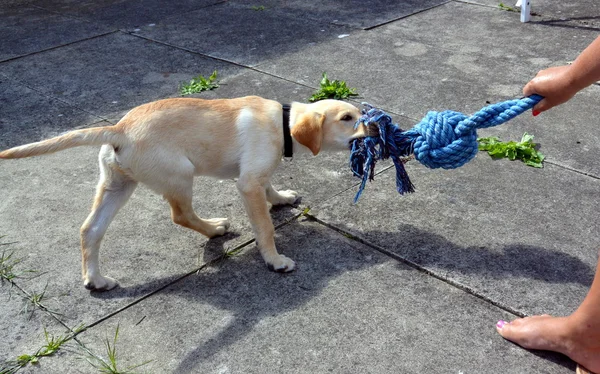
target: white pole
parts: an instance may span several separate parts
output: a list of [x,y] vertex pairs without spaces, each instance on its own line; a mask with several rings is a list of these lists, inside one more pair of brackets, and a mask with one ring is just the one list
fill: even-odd
[[529,22],[531,18],[531,11],[530,0],[522,0],[521,3],[521,16],[520,18],[521,22]]

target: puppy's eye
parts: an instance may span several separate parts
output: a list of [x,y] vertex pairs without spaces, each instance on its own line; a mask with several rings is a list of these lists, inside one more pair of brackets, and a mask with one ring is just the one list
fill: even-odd
[[348,115],[344,115],[341,119],[341,121],[353,121],[353,117],[352,116],[347,114]]

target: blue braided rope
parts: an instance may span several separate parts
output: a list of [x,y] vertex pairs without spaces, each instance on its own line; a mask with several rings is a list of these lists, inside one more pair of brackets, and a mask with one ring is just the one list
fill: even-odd
[[502,124],[530,109],[543,99],[540,95],[531,96],[490,105],[469,116],[449,110],[441,112],[430,111],[419,123],[405,132],[383,111],[365,103],[365,108],[355,127],[361,124],[378,126],[379,135],[356,139],[351,144],[350,165],[354,175],[363,179],[353,202],[358,201],[368,180],[373,180],[375,164],[378,160],[391,158],[396,168],[396,179],[397,191],[401,194],[415,191],[406,172],[401,158],[413,154],[418,161],[430,168],[455,169],[472,160],[478,151],[477,129],[492,127]]

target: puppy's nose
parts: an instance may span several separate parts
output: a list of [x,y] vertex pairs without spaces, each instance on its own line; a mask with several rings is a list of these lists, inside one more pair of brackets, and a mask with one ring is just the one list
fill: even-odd
[[375,137],[379,136],[379,127],[376,123],[372,122],[371,122],[367,125],[361,124],[364,132],[364,136],[367,137]]

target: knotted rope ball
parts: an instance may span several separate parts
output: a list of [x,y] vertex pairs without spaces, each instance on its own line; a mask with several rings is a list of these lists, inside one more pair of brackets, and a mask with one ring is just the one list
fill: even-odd
[[490,105],[470,116],[450,110],[440,112],[430,111],[416,126],[404,132],[398,125],[393,123],[391,117],[382,110],[365,103],[361,118],[357,122],[356,127],[362,124],[368,128],[368,137],[356,139],[351,143],[350,165],[354,175],[363,179],[354,200],[356,203],[362,193],[368,179],[373,181],[375,164],[378,160],[391,158],[396,168],[396,179],[397,189],[400,194],[414,191],[414,187],[405,171],[403,158],[414,154],[415,159],[430,168],[454,169],[460,167],[474,158],[478,151],[477,129],[492,127],[502,124],[532,108],[543,98],[537,94],[531,96]]

